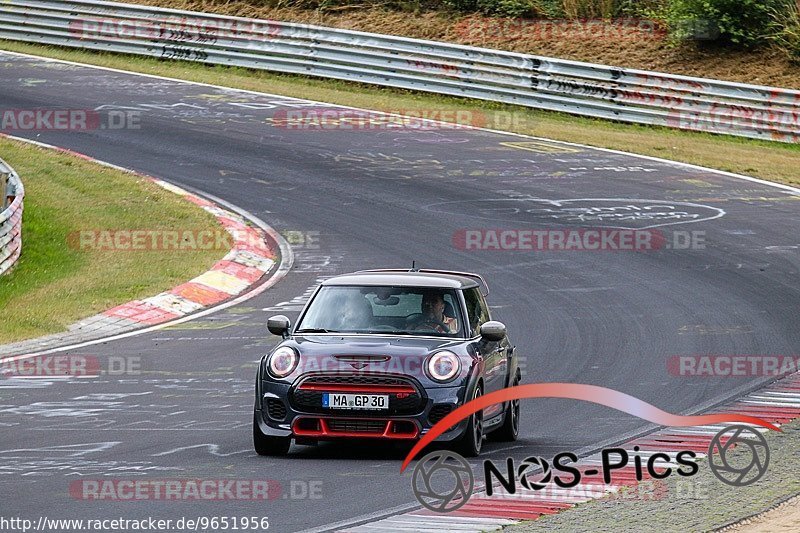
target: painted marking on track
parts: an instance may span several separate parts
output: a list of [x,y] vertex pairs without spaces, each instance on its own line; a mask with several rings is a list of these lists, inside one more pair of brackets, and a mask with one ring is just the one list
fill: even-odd
[[560,145],[555,145],[547,142],[539,141],[526,141],[524,142],[501,142],[500,145],[512,148],[546,154],[555,153],[578,153],[584,150],[568,146]]
[[193,322],[189,322],[181,324],[177,324],[163,329],[163,331],[199,330],[218,330],[227,328],[238,324],[238,322],[214,321],[197,321]]
[[754,329],[749,325],[715,326],[700,324],[696,325],[688,325],[682,326],[678,329],[679,335],[689,334],[710,335],[752,334]]
[[280,302],[273,306],[263,308],[262,311],[269,312],[278,312],[301,311],[316,289],[316,287],[324,281],[333,276],[323,276],[317,278],[314,285],[309,287],[299,296],[297,296],[288,301]]
[[800,407],[800,401],[777,400],[774,398],[765,398],[753,397],[753,400],[744,400],[745,403],[757,405],[781,406],[786,407]]
[[689,178],[691,179],[681,179],[682,182],[701,188],[719,188],[720,186],[701,179]]
[[229,456],[247,453],[251,453],[250,449],[226,453],[220,453],[220,446],[216,444],[208,443],[175,448],[167,451],[151,455],[151,457],[160,457],[198,448],[205,448],[209,454],[220,457],[227,457]]
[[440,202],[426,205],[425,209],[432,212],[452,214],[480,219],[521,223],[558,223],[637,230],[641,230],[683,224],[708,222],[725,216],[726,212],[722,209],[709,205],[678,201],[629,198],[574,198],[558,199],[538,198],[525,195],[521,197],[507,198],[492,198],[480,200],[460,200]]
[[33,454],[40,454],[45,457],[49,458],[58,457],[81,457],[89,454],[102,452],[122,443],[119,441],[108,441],[110,442],[90,443],[53,446],[34,448],[23,448],[7,450],[0,450],[0,454],[5,459],[11,457],[16,457],[20,453],[26,456]]
[[[189,336],[171,337],[167,336],[157,337],[150,339],[152,342],[171,341],[198,341],[221,340],[229,341],[236,340],[270,340],[264,335],[260,336]],[[178,373],[171,373],[171,375],[178,375]]]
[[495,531],[509,525],[517,525],[518,521],[507,519],[453,516],[414,515],[410,514],[394,518],[389,518],[357,527],[341,530],[341,532],[364,533],[391,533],[399,531],[408,531],[428,533],[445,531],[468,532]]
[[764,395],[768,396],[783,397],[787,397],[796,398],[800,399],[800,393],[791,392],[783,391],[772,391],[763,393]]

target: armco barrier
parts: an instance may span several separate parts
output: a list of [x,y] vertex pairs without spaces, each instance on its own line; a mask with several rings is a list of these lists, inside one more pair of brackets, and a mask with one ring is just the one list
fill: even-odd
[[4,210],[0,211],[0,275],[8,271],[15,263],[20,255],[22,247],[22,222],[24,189],[21,181],[13,169],[0,158],[0,180],[2,199],[0,203],[0,210],[6,205],[6,189],[5,185],[7,181],[13,184],[15,189],[15,199]]
[[795,143],[800,141],[800,91],[642,71],[431,41],[289,23],[233,17],[93,0],[4,0],[0,2],[0,39],[5,39],[236,66],[332,78],[516,104],[529,107],[621,121]]

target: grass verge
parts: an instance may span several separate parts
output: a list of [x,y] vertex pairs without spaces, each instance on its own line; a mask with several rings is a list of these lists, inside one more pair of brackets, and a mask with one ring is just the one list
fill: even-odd
[[11,274],[0,277],[0,343],[6,343],[58,332],[80,319],[137,298],[151,296],[184,282],[207,270],[228,251],[223,249],[180,251],[99,251],[83,248],[74,240],[75,232],[97,230],[130,229],[196,231],[221,229],[214,217],[192,204],[148,181],[68,155],[6,139],[0,139],[0,154],[18,173],[24,182],[26,192],[23,222],[23,254]]
[[758,177],[767,180],[793,185],[800,185],[799,145],[736,138],[697,132],[687,132],[666,128],[631,125],[534,110],[517,106],[419,93],[334,80],[326,80],[229,67],[216,66],[107,53],[98,53],[6,41],[0,40],[1,49],[174,78],[390,112],[418,110],[465,111],[489,117],[487,126],[525,134],[654,156]]
[[[714,476],[705,460],[699,461],[700,471],[694,476],[685,479],[673,474],[662,482],[664,486],[648,492],[648,498],[636,498],[636,490],[628,491],[630,498],[625,495],[590,501],[555,515],[545,515],[537,520],[504,529],[507,533],[524,533],[538,531],[707,531],[717,529],[780,504],[800,492],[800,462],[796,459],[800,446],[800,419],[781,427],[782,432],[769,432],[765,434],[771,453],[769,466],[765,476],[747,487],[732,487],[725,485]],[[748,453],[740,447],[735,450],[734,454]],[[649,498],[649,494],[661,494],[660,498]]]

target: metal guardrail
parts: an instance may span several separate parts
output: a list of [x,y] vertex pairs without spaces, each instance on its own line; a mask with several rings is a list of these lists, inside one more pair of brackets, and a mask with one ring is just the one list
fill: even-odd
[[93,0],[4,0],[0,2],[0,39],[5,39],[243,67],[340,79],[507,103],[598,118],[786,142],[800,142],[800,91],[635,70],[438,42],[307,25],[233,17]]
[[[0,204],[0,275],[8,271],[16,262],[21,254],[22,244],[22,223],[24,188],[22,182],[12,168],[0,158],[0,193],[2,197]],[[15,198],[9,205],[6,204],[7,194],[11,190],[7,188],[7,183],[13,185]]]

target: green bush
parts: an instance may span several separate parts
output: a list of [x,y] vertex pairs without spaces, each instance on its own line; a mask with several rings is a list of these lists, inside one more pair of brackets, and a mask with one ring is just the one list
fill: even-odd
[[473,13],[479,11],[478,4],[478,0],[443,0],[444,5],[452,10],[464,13]]
[[616,8],[617,0],[562,0],[562,7],[566,18],[576,19],[579,18],[610,18],[615,14]]
[[615,4],[615,15],[623,17],[658,18],[653,16],[663,14],[670,0],[618,0]]
[[666,10],[666,20],[673,38],[679,40],[708,40],[745,47],[752,47],[763,44],[769,40],[771,24],[775,12],[786,12],[790,3],[795,0],[670,0]]
[[536,0],[476,0],[480,11],[486,14],[504,17],[518,18],[540,14]]
[[564,0],[537,0],[535,1],[538,11],[537,15],[546,18],[553,18],[553,19],[565,17],[564,6]]
[[[455,11],[463,13],[481,13],[486,15],[490,15],[515,18],[533,16],[538,16],[546,14],[545,10],[543,9],[541,0],[443,0],[443,3],[449,8]],[[545,0],[546,2],[553,3],[554,0]]]
[[785,12],[779,11],[772,12],[773,20],[772,28],[773,32],[773,40],[781,48],[786,51],[792,61],[796,63],[800,63],[800,0],[795,3],[790,3]]
[[[448,8],[463,13],[473,13],[478,12],[488,15],[517,18],[518,17],[556,18],[609,18],[620,12],[620,6],[625,3],[630,3],[635,0],[441,0]],[[662,1],[660,0],[645,0],[649,1]]]

